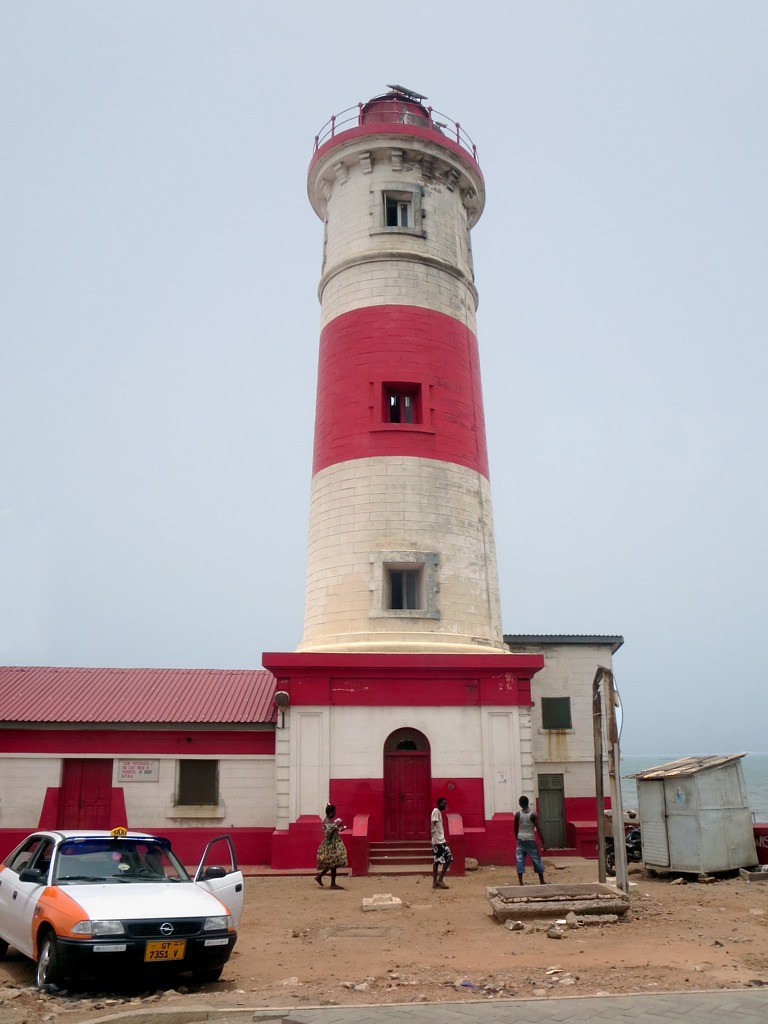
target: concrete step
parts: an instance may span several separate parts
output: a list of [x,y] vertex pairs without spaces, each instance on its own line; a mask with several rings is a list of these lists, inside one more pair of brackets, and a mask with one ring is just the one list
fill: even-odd
[[368,858],[372,861],[398,861],[402,862],[432,860],[432,854],[431,846],[421,844],[417,846],[406,847],[401,845],[394,846],[371,845]]
[[431,845],[427,842],[408,842],[387,842],[371,843],[369,848],[371,853],[380,854],[387,854],[391,853],[404,854],[431,854]]
[[419,856],[383,856],[369,857],[369,864],[372,866],[397,866],[402,867],[432,865],[433,861],[431,857]]
[[371,873],[402,874],[431,874],[433,863],[431,845],[423,840],[393,840],[370,844],[369,853],[369,869]]
[[382,876],[432,876],[432,863],[428,864],[418,865],[377,864],[369,863],[369,875]]

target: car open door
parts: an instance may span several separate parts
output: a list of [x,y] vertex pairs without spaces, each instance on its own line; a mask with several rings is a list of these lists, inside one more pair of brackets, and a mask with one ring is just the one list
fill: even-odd
[[38,901],[46,886],[53,849],[53,840],[47,836],[35,835],[28,838],[22,846],[15,851],[11,860],[13,866],[5,868],[0,874],[0,937],[28,957],[34,956],[33,937],[33,928]]
[[195,883],[205,888],[223,902],[228,907],[237,928],[242,912],[244,899],[244,883],[242,874],[238,868],[236,855],[231,836],[227,834],[211,839],[208,843],[194,878]]

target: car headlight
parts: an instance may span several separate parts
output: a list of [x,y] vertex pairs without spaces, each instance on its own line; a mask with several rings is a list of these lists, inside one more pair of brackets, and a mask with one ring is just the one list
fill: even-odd
[[85,920],[79,922],[72,927],[72,932],[76,934],[97,936],[114,935],[120,935],[124,934],[124,929],[122,921],[118,920]]
[[225,930],[229,931],[233,930],[232,919],[230,915],[222,915],[218,916],[205,918],[203,931],[221,931]]

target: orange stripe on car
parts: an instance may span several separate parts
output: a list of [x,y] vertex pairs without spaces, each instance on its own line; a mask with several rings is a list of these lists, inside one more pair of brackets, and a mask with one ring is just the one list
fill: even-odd
[[65,936],[78,939],[83,938],[87,939],[91,936],[84,936],[72,935],[72,927],[79,922],[88,919],[88,915],[80,905],[60,888],[55,886],[47,887],[41,895],[36,906],[33,918],[33,927],[35,931],[33,935],[33,947],[37,950],[37,933],[41,923],[46,922],[50,924],[58,936]]

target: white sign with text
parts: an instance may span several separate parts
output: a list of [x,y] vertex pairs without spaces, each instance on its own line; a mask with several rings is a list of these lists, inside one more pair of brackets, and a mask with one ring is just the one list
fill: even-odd
[[119,763],[119,782],[159,782],[159,760],[153,759],[121,759]]

